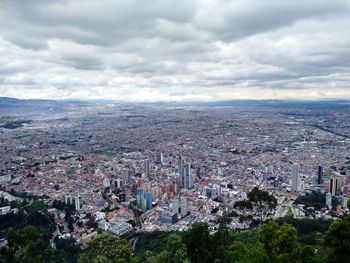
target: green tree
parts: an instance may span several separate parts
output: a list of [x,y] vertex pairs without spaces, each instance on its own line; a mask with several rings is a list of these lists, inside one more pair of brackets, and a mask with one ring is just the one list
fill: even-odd
[[191,263],[204,263],[208,262],[209,263],[213,262],[212,253],[212,249],[209,234],[208,225],[205,223],[196,223],[192,225],[190,230],[185,233],[183,237],[183,241],[186,245],[189,258]]
[[147,253],[146,260],[147,263],[183,263],[187,262],[189,263],[189,260],[187,254],[187,250],[186,246],[182,241],[181,237],[177,234],[171,234],[168,238],[167,240],[166,249],[155,255],[154,255],[150,252]]
[[301,255],[302,263],[325,263],[327,262],[327,258],[319,252],[320,251],[310,246],[303,246],[302,248]]
[[25,228],[17,230],[10,228],[7,234],[8,245],[6,248],[2,248],[0,252],[0,262],[36,263],[47,262],[53,262],[53,251],[49,245],[49,243],[38,230],[38,229],[32,226],[26,226]]
[[64,263],[73,262],[77,262],[78,257],[81,250],[75,239],[71,237],[67,239],[55,237],[56,251],[56,255],[58,259],[59,257],[59,262],[66,262]]
[[230,247],[229,248],[227,254],[227,258],[226,262],[239,263],[265,263],[269,262],[269,260],[264,248],[264,246],[260,243],[259,242],[255,243],[248,243],[246,244],[240,241],[234,241]]
[[260,215],[260,219],[261,223],[263,220],[263,216],[264,212],[265,212],[272,209],[276,207],[277,203],[277,199],[272,195],[270,195],[267,191],[261,190],[257,187],[254,187],[247,195],[249,200],[256,209],[258,213]]
[[125,263],[132,262],[131,250],[128,241],[124,239],[108,234],[103,233],[96,236],[88,243],[88,247],[82,252],[79,258],[78,262],[83,263],[107,263],[111,262],[116,263]]
[[292,225],[288,224],[283,224],[277,231],[272,243],[274,249],[274,253],[277,257],[277,262],[289,263],[300,262],[301,256],[301,250],[300,245],[298,241],[298,234],[296,229]]
[[298,239],[298,232],[293,226],[288,224],[284,224],[280,226],[274,221],[270,221],[270,222],[262,226],[259,231],[259,240],[264,246],[266,252],[272,262],[282,262],[286,263],[291,262],[295,263],[301,261],[301,248]]
[[251,210],[255,209],[255,210],[259,216],[260,220],[260,224],[263,220],[263,214],[272,209],[276,207],[277,203],[277,199],[273,196],[268,193],[267,191],[261,190],[257,187],[255,187],[247,194],[248,200],[241,200],[236,202],[234,206],[236,208],[238,207],[243,210],[243,215],[241,216],[241,220],[253,219],[252,218],[251,216],[246,216],[246,210]]
[[219,231],[223,232],[222,233],[223,239],[223,245],[226,247],[228,245],[229,239],[229,226],[232,220],[232,218],[226,213],[225,213],[218,219],[219,227]]
[[168,237],[167,244],[167,251],[169,255],[168,261],[166,262],[173,263],[182,263],[188,261],[186,245],[182,242],[182,240],[180,236],[176,234],[172,234]]
[[346,218],[338,220],[333,221],[328,230],[326,231],[324,239],[324,243],[326,247],[330,248],[329,261],[332,262],[337,262],[341,263],[350,262],[350,218],[348,215]]
[[272,242],[274,239],[276,235],[278,228],[279,230],[279,226],[275,221],[271,221],[266,224],[261,226],[258,233],[260,242],[263,244],[266,252],[270,258],[273,257],[273,246]]

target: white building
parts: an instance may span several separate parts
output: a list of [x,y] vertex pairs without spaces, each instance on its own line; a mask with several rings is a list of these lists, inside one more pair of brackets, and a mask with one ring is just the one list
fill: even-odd
[[104,188],[107,188],[111,186],[109,178],[105,177],[103,180],[103,184]]
[[81,205],[80,196],[77,196],[75,199],[75,208],[77,211],[81,209]]
[[327,205],[330,210],[332,206],[332,197],[331,193],[327,192],[326,195],[326,205]]

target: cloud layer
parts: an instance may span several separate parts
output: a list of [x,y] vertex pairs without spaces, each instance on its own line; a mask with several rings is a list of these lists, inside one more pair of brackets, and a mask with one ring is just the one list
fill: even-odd
[[257,0],[196,0],[192,1],[182,0],[130,0],[126,1],[106,0],[51,0],[2,0],[0,6],[0,96],[58,99],[66,98],[95,99],[111,99],[131,101],[184,101],[240,99],[297,99],[350,98],[350,1],[296,0],[291,1]]

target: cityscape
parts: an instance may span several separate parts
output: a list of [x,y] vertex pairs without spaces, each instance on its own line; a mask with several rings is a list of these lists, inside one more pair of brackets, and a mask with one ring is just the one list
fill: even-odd
[[127,0],[0,0],[0,263],[350,263],[350,0],[301,0],[285,1],[263,0]]
[[[235,202],[246,199],[248,193],[256,186],[272,193],[278,200],[276,208],[264,217],[269,218],[284,217],[290,210],[295,218],[311,217],[328,219],[347,213],[347,202],[349,194],[350,156],[350,133],[348,118],[349,103],[341,102],[331,109],[312,109],[312,104],[305,103],[309,110],[295,108],[287,104],[282,108],[270,106],[208,107],[163,107],[108,104],[65,104],[64,112],[20,114],[21,118],[29,122],[22,127],[1,128],[1,185],[7,193],[12,191],[37,196],[46,197],[48,202],[58,200],[74,205],[82,220],[86,213],[90,213],[100,228],[112,233],[182,230],[188,230],[194,222],[205,222],[214,227],[215,218],[240,209],[234,206]],[[327,193],[326,208],[309,215],[300,206],[292,204],[298,196],[315,190]],[[84,237],[91,237],[89,230],[77,226],[71,234],[80,242],[84,242]],[[244,228],[249,226],[249,222],[241,222],[237,216],[231,223],[230,228]],[[20,121],[14,114],[13,119],[3,116],[3,125]],[[339,198],[339,204],[333,208],[331,203],[332,196]],[[57,220],[62,221],[63,216],[57,213]]]

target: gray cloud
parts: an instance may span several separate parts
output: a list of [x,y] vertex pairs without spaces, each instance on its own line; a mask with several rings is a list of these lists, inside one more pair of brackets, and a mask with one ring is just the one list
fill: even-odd
[[0,96],[10,96],[26,98],[112,98],[132,101],[149,100],[217,100],[241,98],[350,98],[350,36],[347,31],[350,26],[350,1],[298,0],[291,1],[255,0],[218,0],[172,1],[168,0],[138,1],[92,0],[88,1],[58,0],[51,1],[39,0],[2,0],[0,4]]

